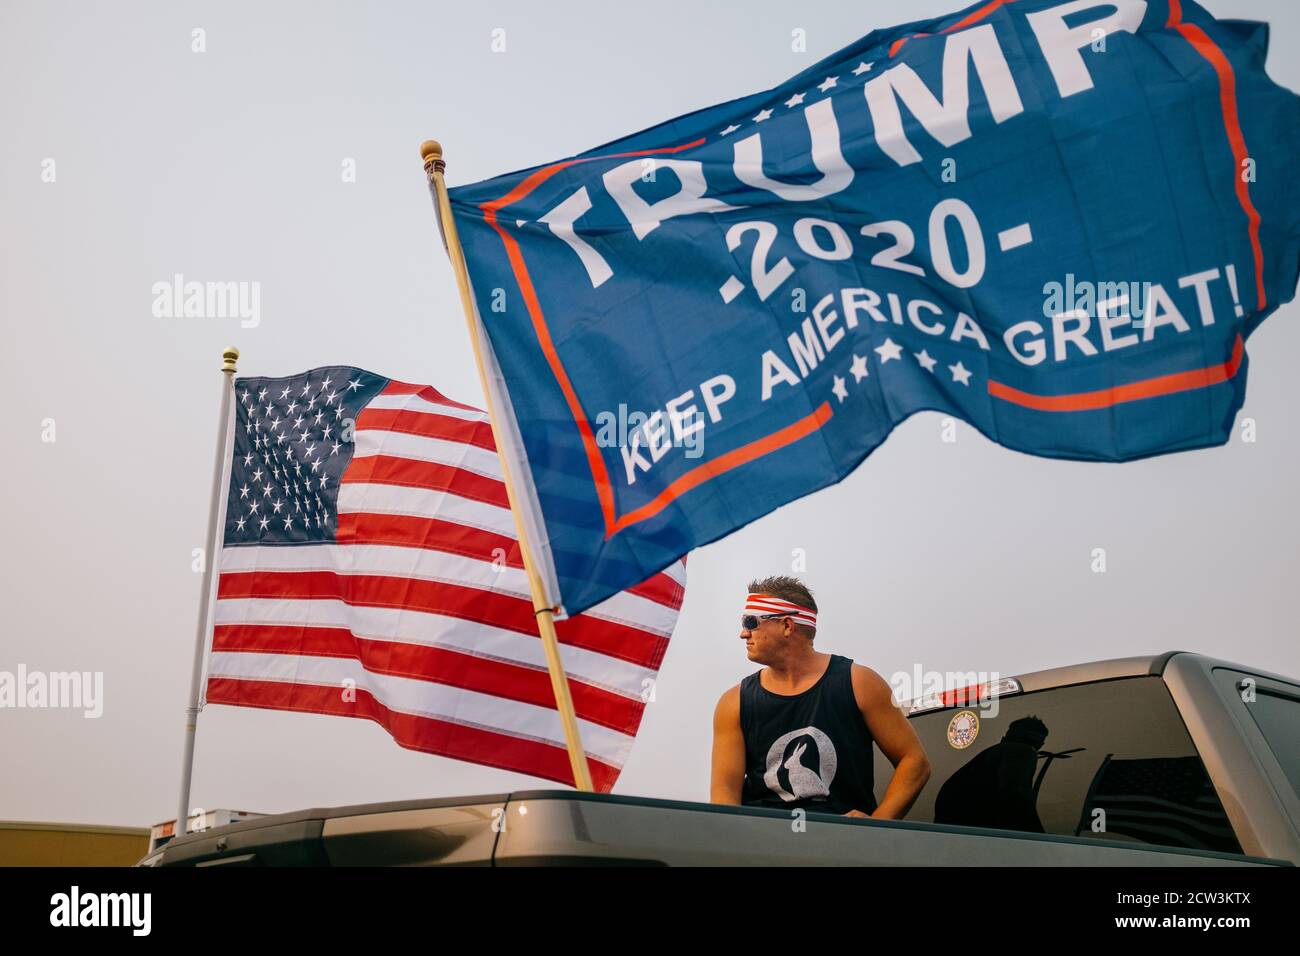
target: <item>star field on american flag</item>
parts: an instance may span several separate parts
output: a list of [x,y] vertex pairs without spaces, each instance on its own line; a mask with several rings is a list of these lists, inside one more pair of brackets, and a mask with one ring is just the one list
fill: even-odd
[[228,497],[225,545],[314,543],[333,541],[337,527],[337,502],[340,479],[353,455],[352,434],[358,412],[387,384],[388,379],[348,367],[326,367],[288,378],[241,378],[236,386],[235,450]]

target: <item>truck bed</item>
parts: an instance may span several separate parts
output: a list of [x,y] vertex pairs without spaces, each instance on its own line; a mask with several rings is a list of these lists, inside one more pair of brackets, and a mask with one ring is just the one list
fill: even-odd
[[939,824],[863,819],[808,813],[804,830],[797,833],[790,814],[784,811],[554,790],[312,809],[263,818],[173,840],[140,862],[150,866],[243,866],[650,865],[785,865],[1232,866],[1289,865],[1280,861],[1230,854]]

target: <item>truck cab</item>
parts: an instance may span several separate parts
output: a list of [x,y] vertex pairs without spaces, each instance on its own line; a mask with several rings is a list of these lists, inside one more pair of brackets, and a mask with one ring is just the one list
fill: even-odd
[[[931,760],[932,775],[906,820],[1006,828],[1080,838],[1300,860],[1300,682],[1192,653],[1170,652],[1042,671],[911,702],[904,707]],[[1001,745],[1012,723],[1036,717],[1047,729],[1047,738],[1033,758],[1032,780],[1025,781],[1024,749]],[[1019,797],[1027,799],[1042,829],[1036,830],[1032,813],[1015,820],[997,808]],[[957,773],[985,753],[988,774]],[[887,780],[892,768],[877,751],[876,780]],[[1002,777],[1001,800],[987,800],[987,783]]]

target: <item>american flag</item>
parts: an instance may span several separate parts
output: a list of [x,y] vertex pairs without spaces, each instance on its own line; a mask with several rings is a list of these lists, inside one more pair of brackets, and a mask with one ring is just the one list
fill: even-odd
[[[371,718],[404,747],[572,784],[573,778],[487,414],[423,386],[406,384],[351,367],[329,367],[286,378],[237,379],[233,451],[206,695],[208,703]],[[684,565],[680,563],[576,617],[557,622],[559,643],[595,788],[610,791],[630,751],[684,597]]]

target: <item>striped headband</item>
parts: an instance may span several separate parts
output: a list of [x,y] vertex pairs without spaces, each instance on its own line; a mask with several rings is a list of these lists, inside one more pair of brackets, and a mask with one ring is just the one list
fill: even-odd
[[765,615],[780,614],[790,615],[794,622],[816,628],[817,611],[772,596],[760,594],[748,594],[744,608],[744,614],[752,614],[760,617]]

